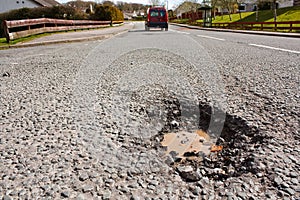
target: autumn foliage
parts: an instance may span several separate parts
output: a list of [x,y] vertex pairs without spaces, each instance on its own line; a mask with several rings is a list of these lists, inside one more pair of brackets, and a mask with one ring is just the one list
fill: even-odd
[[105,20],[120,21],[124,20],[123,14],[117,7],[109,5],[96,5],[95,8],[95,10],[93,14],[91,14],[91,19],[98,20]]

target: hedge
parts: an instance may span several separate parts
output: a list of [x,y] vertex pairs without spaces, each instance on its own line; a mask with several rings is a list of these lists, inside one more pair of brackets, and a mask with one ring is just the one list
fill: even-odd
[[63,5],[58,6],[48,7],[27,8],[23,8],[0,14],[0,22],[1,26],[0,31],[0,37],[4,37],[4,33],[2,23],[5,20],[15,20],[26,19],[45,18],[64,19],[81,20],[90,19],[99,20],[103,20],[124,21],[123,14],[118,8],[112,6],[104,5],[95,5],[95,13],[88,14],[72,7]]

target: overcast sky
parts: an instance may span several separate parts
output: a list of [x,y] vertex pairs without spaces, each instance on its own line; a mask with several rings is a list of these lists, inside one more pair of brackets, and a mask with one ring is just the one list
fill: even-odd
[[[149,4],[149,0],[113,0],[113,2],[121,1],[131,3],[129,2],[134,3]],[[168,0],[168,8],[171,9],[173,8],[173,6],[177,5],[183,0]],[[55,0],[58,1],[60,3],[65,3],[69,1],[72,1],[70,0]],[[101,3],[104,0],[91,0],[92,1],[93,1]],[[85,0],[85,1],[89,1],[89,0]],[[161,0],[163,1],[165,0]]]

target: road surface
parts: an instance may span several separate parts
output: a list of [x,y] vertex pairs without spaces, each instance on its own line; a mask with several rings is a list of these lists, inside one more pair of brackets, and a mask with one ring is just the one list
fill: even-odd
[[[0,54],[0,108],[1,112],[0,125],[0,199],[150,199],[296,199],[300,197],[299,98],[300,39],[195,30],[170,25],[168,32],[155,29],[145,32],[142,23],[135,23],[133,28],[127,33],[115,36],[110,39],[2,50]],[[219,138],[218,143],[223,146],[223,151],[218,154],[207,155],[196,154],[205,161],[201,162],[194,157],[179,162],[174,155],[165,155],[165,150],[159,144],[166,132],[193,131],[204,126],[212,137]],[[212,119],[210,123],[201,121],[204,108],[213,109]]]

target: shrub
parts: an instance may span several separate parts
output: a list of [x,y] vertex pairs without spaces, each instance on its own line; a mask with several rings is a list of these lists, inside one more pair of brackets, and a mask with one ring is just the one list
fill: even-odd
[[43,17],[61,19],[87,19],[87,15],[83,12],[71,7],[67,6],[54,6],[52,7],[47,7],[27,8],[23,8],[0,14],[0,19],[5,20],[11,20],[28,19],[41,18]]
[[113,6],[109,5],[96,5],[94,14],[90,14],[90,18],[86,13],[74,8],[70,6],[61,5],[59,6],[47,7],[27,8],[23,8],[0,14],[0,37],[4,37],[4,31],[1,23],[5,20],[16,20],[25,19],[46,18],[65,19],[80,20],[88,19],[101,20],[107,20],[120,21],[124,20],[122,12],[117,8]]
[[0,30],[0,37],[4,37],[4,33],[2,25],[3,20],[15,20],[26,19],[45,18],[68,19],[80,20],[88,18],[86,13],[83,12],[74,8],[73,7],[60,5],[60,6],[47,7],[27,8],[23,8],[15,10],[0,14],[0,21],[1,25]]
[[114,21],[122,21],[124,20],[124,16],[123,14],[118,8],[114,7],[110,7],[112,19]]
[[95,7],[95,11],[94,14],[92,14],[90,18],[96,20],[102,20],[109,21],[111,20],[116,21],[120,21],[124,20],[123,13],[117,8],[113,6],[107,5],[98,5]]

